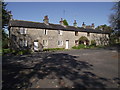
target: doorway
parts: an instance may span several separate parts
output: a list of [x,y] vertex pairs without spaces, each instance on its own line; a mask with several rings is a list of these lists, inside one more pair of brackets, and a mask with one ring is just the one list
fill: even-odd
[[66,45],[65,49],[69,49],[69,40],[66,40]]
[[34,41],[34,51],[38,51],[38,41]]

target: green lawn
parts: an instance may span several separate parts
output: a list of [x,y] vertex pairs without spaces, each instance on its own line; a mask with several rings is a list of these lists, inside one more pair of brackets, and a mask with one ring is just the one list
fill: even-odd
[[63,48],[46,48],[48,49],[43,49],[43,51],[53,51],[62,50],[66,50]]

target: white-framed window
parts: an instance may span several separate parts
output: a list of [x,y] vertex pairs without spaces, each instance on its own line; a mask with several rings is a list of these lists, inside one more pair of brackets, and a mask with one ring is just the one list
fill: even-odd
[[43,45],[46,46],[48,45],[48,40],[43,40]]
[[58,30],[58,34],[61,35],[62,35],[62,31],[60,30]]
[[27,40],[20,40],[20,46],[23,47],[25,46],[26,48],[28,44],[27,45]]
[[19,43],[22,48],[23,46],[23,40],[19,40]]
[[78,31],[75,31],[75,36],[78,36]]
[[27,28],[25,28],[21,27],[20,30],[20,34],[26,34],[27,32]]
[[24,46],[28,47],[27,46],[27,40],[24,41]]
[[44,35],[47,35],[47,31],[48,30],[44,29]]
[[27,28],[24,29],[24,34],[27,34]]
[[20,34],[23,34],[23,28],[21,26],[20,30]]
[[59,39],[58,44],[60,46],[62,46],[63,45],[63,41],[60,41]]

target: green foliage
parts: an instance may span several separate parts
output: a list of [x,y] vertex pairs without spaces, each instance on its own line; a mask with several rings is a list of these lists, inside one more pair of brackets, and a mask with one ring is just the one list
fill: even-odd
[[5,48],[3,49],[8,48],[8,41],[9,43],[8,35],[4,32],[6,31],[2,30],[2,48]]
[[43,49],[43,51],[53,51],[60,50],[64,50],[64,48],[46,48],[48,49]]
[[80,46],[74,46],[71,48],[76,49],[84,49],[97,48],[102,48],[106,46],[99,46],[101,45],[97,46],[93,46],[93,45],[86,46],[82,44],[78,45]]
[[85,48],[85,45],[83,44],[81,44],[77,46],[74,46],[71,48],[76,49],[80,49]]
[[95,40],[91,40],[91,45],[96,46],[96,41]]
[[79,38],[79,41],[88,41],[88,38],[84,36],[83,36]]
[[3,49],[2,52],[3,55],[6,54],[10,53],[12,51],[9,49]]
[[105,31],[104,32],[112,33],[113,31],[111,27],[106,25],[106,24],[98,26],[94,29]]
[[11,12],[6,9],[7,4],[4,2],[2,2],[2,28],[5,28],[5,26],[9,26],[8,25],[10,17],[9,12]]
[[31,53],[31,50],[19,50],[21,51],[8,49],[3,49],[2,52],[3,55],[8,54],[20,55],[29,54]]
[[7,10],[6,7],[7,4],[3,2],[2,3],[2,29],[3,27],[2,32],[2,48],[8,48],[8,43],[9,39],[8,41],[8,36],[5,32],[5,30],[4,30],[6,26],[8,26],[9,21],[10,17],[9,12],[11,12]]
[[67,26],[69,25],[66,19],[64,21],[63,19],[63,24]]
[[16,51],[15,54],[20,55],[30,54],[31,52],[31,50],[19,50],[21,51]]
[[113,13],[110,15],[109,20],[110,25],[111,23],[112,28],[116,29],[120,29],[120,1],[117,2],[113,4],[115,5],[112,7]]
[[106,46],[98,45],[97,48],[104,48]]
[[111,26],[114,30],[114,31],[110,36],[110,44],[113,44],[111,45],[115,44],[114,45],[120,43],[120,30],[119,32],[120,28],[120,1],[115,3],[114,4],[113,9],[112,7],[113,12],[110,16],[109,18],[109,22]]

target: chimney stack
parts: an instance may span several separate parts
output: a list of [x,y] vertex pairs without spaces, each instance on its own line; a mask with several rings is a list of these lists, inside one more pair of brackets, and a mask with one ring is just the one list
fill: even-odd
[[73,24],[75,28],[76,26],[77,28],[77,24],[75,19]]
[[63,19],[62,17],[60,23],[59,21],[60,25],[64,26]]
[[86,26],[83,21],[82,27],[85,28],[86,28]]
[[95,29],[94,23],[93,22],[91,26],[93,30],[94,29]]
[[45,15],[43,20],[46,25],[49,25],[49,21],[48,16],[47,14],[46,17]]
[[67,26],[65,25],[64,25],[63,20],[63,18],[61,18],[60,25],[61,25],[65,27]]

